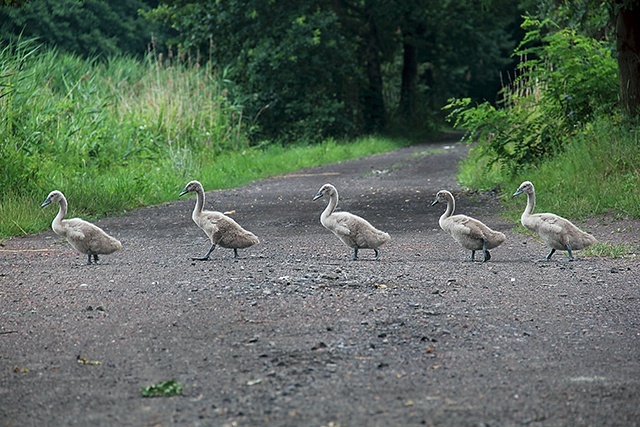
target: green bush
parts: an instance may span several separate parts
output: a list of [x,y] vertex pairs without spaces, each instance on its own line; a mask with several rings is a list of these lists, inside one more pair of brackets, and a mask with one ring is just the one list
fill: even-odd
[[545,24],[528,18],[522,26],[529,32],[515,53],[522,58],[517,79],[501,91],[503,99],[499,109],[488,103],[472,106],[470,99],[453,99],[445,108],[449,113],[448,119],[456,126],[466,131],[465,140],[478,143],[473,149],[472,157],[483,160],[486,169],[495,176],[510,177],[530,165],[538,163],[561,152],[568,141],[596,116],[610,114],[616,110],[618,99],[617,65],[609,44],[579,35],[571,29],[565,29],[542,36],[541,29]]
[[503,101],[499,109],[487,103],[474,106],[466,99],[452,100],[448,106],[450,120],[467,131],[463,140],[474,144],[467,159],[460,164],[458,179],[462,185],[481,190],[500,188],[504,194],[503,201],[508,208],[506,215],[516,222],[524,206],[521,200],[514,200],[510,197],[522,181],[529,180],[535,184],[538,194],[536,212],[548,211],[572,218],[609,214],[640,219],[640,144],[640,126],[619,113],[617,67],[610,45],[579,35],[570,28],[542,35],[542,28],[549,23],[526,19],[527,36],[516,52],[523,58],[518,79],[503,89]]
[[69,216],[80,216],[88,219],[121,213],[131,208],[173,200],[188,181],[198,178],[207,190],[238,186],[256,179],[305,167],[390,150],[404,143],[380,138],[364,139],[344,144],[329,140],[315,145],[300,144],[286,148],[274,143],[251,147],[247,141],[242,107],[230,101],[226,74],[195,66],[176,65],[161,58],[149,57],[143,62],[126,57],[113,57],[97,62],[39,47],[31,41],[20,41],[0,48],[0,238],[36,232],[49,227],[54,212],[36,209],[50,191],[57,189],[64,192],[69,201]]
[[522,200],[515,200],[510,197],[522,181],[529,180],[535,183],[538,194],[536,212],[548,211],[571,218],[610,214],[616,217],[640,218],[640,126],[636,123],[629,123],[623,118],[615,115],[596,118],[581,131],[567,140],[563,152],[551,159],[529,167],[509,179],[501,182],[505,195],[505,204],[511,208],[510,215],[514,220],[518,218],[524,207]]

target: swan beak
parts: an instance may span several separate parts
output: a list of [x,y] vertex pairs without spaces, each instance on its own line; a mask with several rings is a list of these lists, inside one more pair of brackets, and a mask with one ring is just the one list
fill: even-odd
[[437,197],[432,203],[431,206],[433,206],[439,203],[439,201]]
[[323,197],[324,192],[320,191],[314,196],[313,201],[314,201],[322,197]]
[[523,191],[519,188],[513,195],[512,197],[518,196],[519,195],[523,193]]
[[186,188],[184,189],[183,189],[181,193],[180,192],[179,197],[185,195],[183,194],[187,194],[189,192]]
[[51,202],[50,198],[48,198],[41,204],[41,208],[43,208],[50,204]]

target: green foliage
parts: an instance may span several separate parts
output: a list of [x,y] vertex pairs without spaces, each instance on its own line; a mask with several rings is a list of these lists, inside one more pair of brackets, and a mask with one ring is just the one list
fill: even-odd
[[[365,2],[354,0],[336,2],[295,0],[288,2],[270,1],[164,0],[158,7],[145,14],[150,19],[170,24],[178,35],[172,42],[183,52],[197,51],[201,57],[208,57],[221,67],[232,66],[231,79],[238,85],[230,95],[245,107],[245,114],[249,118],[252,141],[277,140],[289,142],[300,140],[321,140],[326,137],[343,137],[385,130],[386,117],[394,118],[394,128],[427,127],[446,98],[475,91],[474,95],[489,94],[492,99],[499,84],[497,69],[503,68],[514,45],[505,27],[519,19],[514,2],[503,0],[481,2],[495,8],[483,7],[479,2],[374,0]],[[403,60],[405,46],[415,46],[417,67],[410,91],[414,117],[404,117],[395,111],[399,105],[399,96],[407,74]]]
[[619,258],[627,256],[627,255],[636,254],[640,248],[639,248],[627,243],[621,244],[614,244],[606,242],[602,243],[598,242],[586,248],[583,252],[584,255],[591,255],[600,257]]
[[[254,144],[269,140],[292,142],[299,140],[321,140],[326,137],[349,137],[371,132],[431,130],[441,121],[440,106],[452,95],[494,100],[499,84],[499,71],[514,61],[507,57],[514,44],[514,23],[519,21],[518,3],[508,0],[458,1],[346,0],[338,2],[315,0],[270,1],[256,0],[82,0],[13,0],[0,5],[0,40],[16,39],[20,35],[37,38],[46,45],[82,56],[107,60],[113,54],[128,54],[141,57],[151,48],[163,50],[171,34],[171,47],[182,61],[201,65],[213,60],[215,68],[228,70],[226,77],[235,83],[226,92],[234,105],[242,105],[250,137]],[[409,47],[415,51],[415,60],[408,66],[404,59]]]
[[0,63],[0,186],[3,190],[0,201],[0,237],[7,237],[35,232],[49,228],[53,215],[50,209],[37,208],[54,188],[63,191],[69,200],[70,215],[92,219],[106,215],[120,214],[135,207],[175,200],[181,188],[191,179],[199,179],[209,189],[235,187],[260,178],[301,168],[390,150],[399,146],[397,141],[379,138],[364,138],[348,144],[330,140],[312,146],[303,143],[285,148],[278,143],[252,147],[247,141],[241,106],[231,103],[227,89],[230,83],[212,69],[178,65],[151,57],[142,62],[120,56],[103,62],[91,61],[38,46],[25,40],[2,47]]
[[616,12],[619,8],[631,6],[635,0],[521,0],[522,8],[530,14],[540,20],[549,20],[555,23],[558,28],[570,28],[576,30],[579,34],[599,40],[615,38],[615,25],[612,25]]
[[256,0],[247,2],[210,0],[200,2],[176,1],[161,5],[146,15],[151,19],[168,22],[181,33],[175,42],[182,52],[201,52],[222,67],[230,66],[229,78],[236,83],[229,95],[243,106],[249,121],[253,141],[272,139],[290,142],[298,140],[319,141],[328,136],[353,134],[355,120],[346,100],[348,92],[358,85],[358,71],[354,63],[354,45],[344,38],[337,17],[331,9],[316,2],[267,2]]
[[143,57],[153,37],[164,39],[164,33],[159,26],[144,19],[138,14],[138,10],[147,10],[154,1],[136,0],[119,1],[107,0],[28,0],[18,4],[0,5],[0,40],[11,40],[19,37],[38,38],[40,42],[63,51],[70,52],[87,57],[94,57],[99,55],[128,54]]
[[[243,89],[254,94],[248,104],[250,112],[259,117],[260,133],[254,137],[277,138],[285,141],[306,140],[319,141],[326,137],[353,134],[354,122],[350,115],[345,101],[346,95],[345,90],[348,85],[357,83],[358,72],[352,59],[354,55],[353,46],[340,36],[339,22],[333,11],[308,8],[292,10],[282,4],[282,19],[270,23],[270,32],[265,28],[263,37],[257,38],[247,50],[246,67],[240,82],[244,82]],[[270,4],[269,9],[275,8]]]
[[[28,41],[3,49],[3,74],[7,90],[1,104],[4,142],[16,141],[14,148],[55,163],[75,166],[94,165],[104,168],[126,163],[134,155],[151,160],[165,156],[164,146],[176,151],[183,149],[212,149],[217,151],[243,144],[238,109],[227,101],[223,84],[208,70],[163,64],[150,58],[144,64],[126,57],[114,58],[103,65],[51,50],[35,55],[36,48]],[[62,152],[50,142],[64,140]]]
[[143,397],[168,397],[180,395],[184,395],[184,386],[176,381],[174,380],[169,380],[162,382],[145,387],[141,389],[141,393]]
[[569,28],[544,35],[544,26],[550,24],[528,19],[525,24],[529,32],[517,52],[524,59],[518,78],[504,90],[502,108],[496,108],[486,103],[472,107],[469,99],[452,100],[448,107],[451,118],[458,126],[467,129],[466,140],[476,143],[467,159],[461,164],[458,179],[461,184],[478,189],[502,188],[509,218],[517,220],[523,208],[522,201],[509,197],[523,180],[534,181],[538,194],[536,212],[550,211],[570,218],[609,214],[640,218],[640,166],[640,131],[637,123],[619,116],[617,70],[610,45],[581,35]]
[[[547,211],[571,218],[611,214],[640,219],[640,136],[640,127],[635,123],[628,123],[615,116],[597,118],[582,131],[568,140],[564,152],[553,158],[534,166],[530,166],[517,175],[499,182],[506,196],[504,201],[509,210],[508,215],[515,220],[519,217],[524,206],[522,200],[510,197],[523,180],[529,180],[533,182],[538,193],[536,211],[543,212]],[[468,163],[462,169],[472,167]],[[468,181],[465,185],[476,186]]]
[[524,59],[519,70],[519,75],[512,84],[504,88],[502,108],[497,108],[488,103],[472,106],[470,99],[454,99],[444,108],[450,112],[449,119],[458,127],[466,130],[465,140],[478,142],[473,154],[475,159],[482,158],[488,171],[495,175],[496,171],[508,178],[528,167],[560,153],[570,138],[583,130],[585,125],[597,116],[611,114],[616,110],[618,98],[617,66],[609,45],[577,34],[574,30],[565,29],[543,36],[540,31],[544,24],[528,18],[523,25],[529,32],[516,53]]

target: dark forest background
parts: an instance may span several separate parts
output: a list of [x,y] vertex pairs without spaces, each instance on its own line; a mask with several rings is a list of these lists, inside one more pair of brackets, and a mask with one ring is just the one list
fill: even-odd
[[15,1],[0,8],[0,37],[5,40],[17,37],[36,37],[44,44],[89,58],[107,58],[113,55],[129,55],[141,58],[151,53],[192,65],[211,61],[230,83],[229,94],[245,108],[245,116],[251,119],[253,139],[318,140],[329,136],[348,137],[371,132],[428,130],[434,127],[448,98],[465,96],[495,102],[503,78],[513,71],[517,59],[510,55],[523,33],[520,27],[524,5],[509,0],[485,2],[473,1],[286,1],[199,1],[30,0]]
[[612,46],[616,43],[615,25],[621,8],[631,13],[629,26],[637,29],[638,1],[470,0],[303,0],[190,1],[186,0],[4,0],[0,13],[0,37],[4,40],[19,37],[37,37],[42,43],[86,57],[105,58],[114,55],[130,55],[141,58],[150,54],[196,66],[208,62],[229,82],[228,95],[243,108],[253,140],[310,141],[383,132],[430,131],[442,121],[441,109],[450,98],[469,98],[475,102],[498,102],[500,89],[514,78],[514,70],[520,59],[511,53],[525,35],[521,27],[524,14],[554,23],[547,28],[556,29],[570,27],[597,39],[610,39]]

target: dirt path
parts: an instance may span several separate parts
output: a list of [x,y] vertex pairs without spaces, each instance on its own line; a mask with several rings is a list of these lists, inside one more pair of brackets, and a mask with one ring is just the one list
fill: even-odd
[[[0,253],[0,426],[520,426],[640,426],[640,298],[637,258],[612,260],[578,255],[575,263],[532,264],[547,250],[532,238],[514,233],[511,224],[499,218],[497,204],[487,196],[458,195],[458,212],[477,217],[507,235],[507,242],[493,251],[489,264],[461,262],[468,254],[437,227],[443,206],[429,207],[437,190],[461,191],[454,178],[455,164],[467,150],[445,141],[260,181],[238,189],[207,193],[207,207],[236,211],[235,219],[262,239],[259,245],[240,251],[242,258],[234,261],[232,250],[216,248],[209,262],[191,262],[189,256],[204,255],[210,243],[191,220],[194,197],[98,222],[125,244],[123,250],[90,267],[52,232],[6,241]],[[393,237],[382,249],[380,261],[371,261],[372,250],[361,250],[361,262],[345,261],[352,253],[318,223],[326,200],[310,201],[324,182],[336,184],[341,196],[339,208],[359,214]],[[584,226],[601,241],[640,242],[640,222],[591,220]],[[186,386],[183,397],[142,398],[140,388],[173,378]]]

